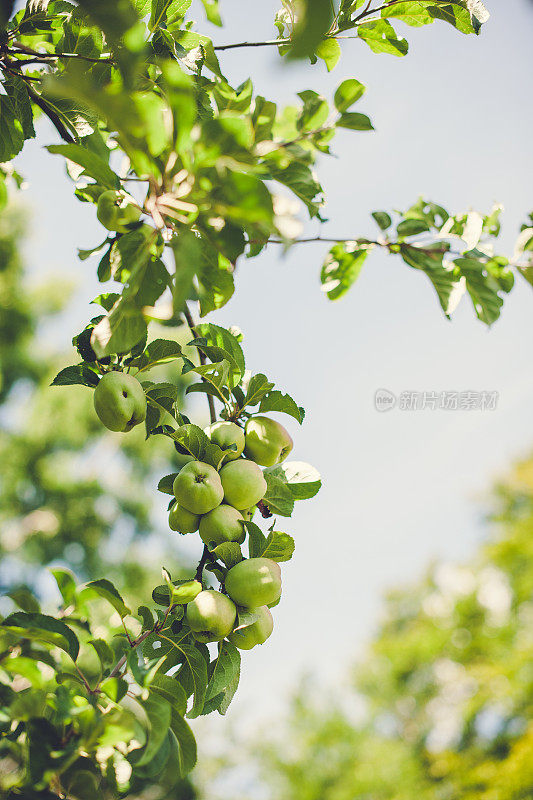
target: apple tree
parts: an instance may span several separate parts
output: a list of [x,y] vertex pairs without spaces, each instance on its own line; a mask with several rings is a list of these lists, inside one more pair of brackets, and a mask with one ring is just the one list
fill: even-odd
[[[93,301],[100,309],[81,325],[74,341],[80,359],[60,370],[51,385],[88,387],[100,424],[126,438],[142,424],[148,441],[160,438],[171,452],[176,467],[158,481],[161,493],[168,496],[169,534],[199,535],[199,565],[182,579],[163,569],[163,581],[134,613],[107,575],[79,586],[67,570],[54,572],[64,602],[55,614],[44,613],[37,597],[24,592],[11,598],[19,607],[2,620],[2,748],[13,763],[8,797],[124,797],[156,782],[167,792],[195,766],[196,744],[188,720],[216,711],[225,713],[238,686],[242,651],[263,643],[271,635],[281,591],[281,564],[292,557],[295,542],[277,523],[320,489],[320,476],[309,463],[287,460],[294,443],[275,413],[304,422],[305,409],[263,372],[247,369],[241,331],[205,320],[233,296],[240,269],[269,246],[286,248],[324,239],[313,231],[323,223],[324,193],[313,169],[316,161],[329,154],[337,128],[366,133],[373,127],[368,115],[355,110],[366,89],[355,76],[341,82],[329,100],[310,89],[300,91],[296,105],[279,109],[275,101],[256,94],[250,77],[233,87],[224,75],[224,51],[269,46],[284,60],[299,59],[334,70],[343,38],[355,38],[375,52],[404,57],[409,45],[396,28],[446,22],[462,34],[478,34],[489,14],[479,0],[362,1],[286,0],[274,21],[275,39],[218,44],[195,28],[188,0],[79,0],[30,0],[22,10],[9,0],[0,4],[0,121],[1,201],[21,179],[10,162],[36,134],[34,120],[45,114],[58,134],[46,151],[66,164],[76,198],[102,223],[102,239],[78,257],[95,261],[102,292]],[[451,214],[439,204],[421,198],[403,212],[374,211],[375,237],[325,238],[333,245],[319,273],[326,297],[337,300],[353,285],[372,250],[382,249],[429,277],[443,312],[448,316],[466,294],[483,324],[495,322],[517,271],[530,278],[531,230],[526,226],[512,260],[496,253],[500,210]],[[171,372],[190,381],[186,391],[205,395],[211,423],[205,430],[188,417],[176,381],[160,379]],[[106,638],[95,621],[91,601],[104,600],[121,621],[123,632]],[[287,196],[293,194],[303,205],[314,230],[300,238]],[[154,323],[182,328],[182,339],[149,336]],[[202,0],[208,22],[223,27],[217,0]]]

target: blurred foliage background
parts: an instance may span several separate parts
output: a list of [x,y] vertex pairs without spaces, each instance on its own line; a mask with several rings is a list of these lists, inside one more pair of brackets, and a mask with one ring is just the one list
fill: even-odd
[[[0,583],[4,592],[17,585],[27,583],[38,588],[40,582],[48,583],[48,566],[59,565],[71,568],[81,581],[108,576],[125,590],[140,598],[164,563],[177,575],[184,558],[179,549],[179,535],[169,533],[166,521],[167,498],[160,496],[161,502],[154,509],[153,493],[161,474],[172,470],[177,455],[169,444],[153,438],[145,443],[143,425],[126,438],[104,430],[93,410],[91,391],[80,387],[53,387],[49,385],[58,369],[76,358],[74,353],[50,352],[45,329],[60,322],[60,316],[73,287],[63,281],[51,280],[35,289],[35,278],[26,281],[19,246],[23,233],[23,213],[11,209],[0,214],[0,367],[1,383],[0,406],[0,461],[3,465],[0,498]],[[168,369],[166,378],[184,389],[183,377]]]
[[[232,743],[225,758],[202,764],[198,773],[167,796],[176,800],[194,798],[317,800],[528,800],[533,792],[533,459],[519,463],[495,492],[493,513],[487,519],[489,541],[468,565],[435,564],[421,583],[391,593],[386,601],[384,619],[365,658],[357,665],[349,688],[338,691],[306,681],[275,732],[271,726],[252,741]],[[20,214],[12,210],[0,215],[0,365],[1,369],[0,442],[1,477],[0,508],[0,582],[4,595],[26,584],[46,595],[49,565],[69,566],[81,580],[109,575],[128,596],[140,604],[162,562],[177,572],[185,563],[177,535],[168,536],[164,513],[155,513],[152,498],[159,474],[171,471],[175,457],[166,441],[145,443],[142,429],[125,438],[103,431],[92,409],[91,391],[81,388],[49,388],[50,380],[69,354],[51,353],[42,347],[43,330],[55,321],[68,297],[58,298],[56,285],[29,289],[18,248],[23,232]],[[147,799],[162,797],[153,785],[134,796]],[[12,768],[0,757],[0,778]],[[237,774],[245,762],[246,778]],[[220,787],[233,786],[224,796]]]
[[[249,748],[248,756],[255,764],[255,779],[262,788],[261,797],[308,800],[525,800],[533,795],[533,458],[516,465],[505,482],[495,488],[492,513],[487,519],[490,538],[470,564],[435,564],[419,584],[390,593],[386,601],[383,620],[365,658],[355,668],[350,689],[335,696],[324,687],[308,681],[294,699],[282,736],[267,732]],[[206,784],[202,797],[215,797]],[[228,761],[225,770],[238,767]]]

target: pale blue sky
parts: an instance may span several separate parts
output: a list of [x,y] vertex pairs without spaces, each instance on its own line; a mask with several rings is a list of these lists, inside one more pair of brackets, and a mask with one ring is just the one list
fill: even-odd
[[[384,589],[417,578],[432,558],[467,558],[486,534],[481,522],[483,494],[514,458],[527,453],[533,441],[531,346],[532,289],[521,281],[507,301],[502,318],[489,330],[476,320],[466,298],[450,323],[443,317],[431,287],[422,274],[379,252],[370,257],[356,286],[344,300],[331,304],[320,291],[318,277],[324,245],[302,245],[284,259],[275,247],[254,262],[243,261],[238,271],[236,296],[212,321],[242,327],[249,368],[264,372],[308,409],[305,426],[289,425],[296,441],[294,457],[314,463],[322,472],[325,486],[316,500],[299,505],[294,519],[282,522],[297,544],[294,561],[284,566],[284,597],[275,612],[276,628],[268,644],[244,655],[243,682],[229,719],[264,718],[280,708],[279,697],[296,685],[304,668],[313,672],[328,685],[344,674],[376,626]],[[375,55],[357,40],[344,42],[342,59],[332,75],[321,65],[281,67],[270,48],[223,53],[222,66],[236,83],[254,74],[256,89],[281,103],[292,101],[296,91],[310,87],[330,97],[343,78],[356,77],[369,87],[358,109],[373,117],[376,133],[340,132],[333,147],[338,158],[324,159],[318,168],[328,196],[326,232],[334,236],[375,235],[370,210],[406,206],[421,193],[456,212],[472,207],[487,211],[495,201],[505,204],[503,244],[510,250],[520,223],[533,205],[531,139],[533,112],[530,100],[532,3],[525,0],[488,3],[493,16],[480,37],[463,37],[443,23],[420,29],[405,29],[412,48],[406,59]],[[97,291],[91,275],[95,263],[77,261],[76,246],[89,247],[103,238],[92,207],[72,202],[72,187],[64,177],[62,162],[39,147],[56,140],[48,129],[39,142],[29,144],[17,164],[31,182],[25,197],[36,212],[26,256],[34,271],[57,270],[80,282],[76,314],[68,315],[60,335],[65,342],[79,329],[79,318],[89,317],[88,301]],[[400,390],[496,390],[501,396],[496,412],[375,412],[373,394],[379,387]],[[275,3],[256,4],[227,0],[221,6],[229,28],[216,35],[220,42],[271,38]],[[223,735],[227,721],[214,719],[213,730]]]

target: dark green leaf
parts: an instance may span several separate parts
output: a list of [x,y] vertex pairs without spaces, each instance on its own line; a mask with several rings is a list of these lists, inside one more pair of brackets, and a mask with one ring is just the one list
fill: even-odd
[[81,385],[93,388],[99,383],[99,376],[85,362],[77,365],[68,367],[59,372],[51,383],[51,386]]
[[271,411],[275,411],[289,415],[296,419],[301,425],[305,415],[305,410],[301,407],[297,406],[296,402],[288,394],[284,394],[280,391],[276,390],[272,390],[260,400],[259,413]]
[[16,612],[7,617],[2,623],[3,627],[18,631],[22,637],[49,643],[62,649],[75,661],[79,651],[79,642],[73,631],[63,622],[46,615],[34,613]]
[[336,123],[337,127],[347,128],[347,129],[363,131],[374,130],[373,126],[368,116],[355,112],[345,112],[347,113],[342,113]]
[[80,600],[83,601],[97,597],[105,599],[112,605],[122,618],[131,613],[130,609],[126,606],[121,596],[112,583],[106,579],[99,579],[88,583],[80,590],[78,595]]

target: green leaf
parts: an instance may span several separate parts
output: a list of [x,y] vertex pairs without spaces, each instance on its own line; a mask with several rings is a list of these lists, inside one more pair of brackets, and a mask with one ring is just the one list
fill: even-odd
[[281,466],[287,480],[290,489],[295,500],[303,500],[312,498],[317,494],[321,487],[321,480],[319,472],[311,465],[304,462],[293,461],[295,462],[284,462]]
[[33,594],[29,590],[24,587],[19,587],[7,593],[7,594],[21,610],[30,613],[40,613],[40,607],[39,603]]
[[219,447],[211,442],[203,430],[197,426],[192,424],[182,425],[170,435],[188,454],[193,455],[195,459],[209,464],[217,470],[224,457],[225,452]]
[[[177,646],[181,653],[183,662],[182,666],[178,674],[178,679],[185,689],[186,693],[193,694],[193,705],[187,716],[190,718],[194,718],[200,715],[203,707],[206,689],[208,681],[207,663],[205,653],[196,645],[183,644]],[[205,651],[208,658],[208,651],[205,647]]]
[[211,551],[216,559],[222,560],[226,567],[230,568],[243,560],[242,553],[239,544],[236,542],[223,542],[217,546]]
[[246,393],[242,407],[250,406],[254,406],[258,404],[264,396],[268,394],[274,387],[274,383],[270,382],[264,374],[260,373],[251,377],[248,382]]
[[359,247],[356,241],[334,245],[329,252],[321,271],[321,276],[322,289],[327,295],[330,300],[336,300],[344,295],[358,278],[371,247],[369,246]]
[[120,182],[116,173],[111,170],[107,163],[92,151],[78,144],[64,144],[62,145],[51,145],[46,148],[50,153],[62,155],[69,160],[83,167],[83,174],[93,178],[97,183],[109,188],[115,189],[120,188]]
[[137,22],[138,18],[134,8],[130,0],[115,0],[111,6],[107,0],[78,0],[78,4],[86,11],[93,20],[106,34],[108,38],[112,41],[118,42],[126,33]]
[[374,130],[373,126],[369,117],[366,115],[355,112],[347,112],[341,114],[340,118],[337,120],[336,125],[338,127],[354,130],[363,131]]
[[296,419],[301,425],[305,415],[305,410],[301,407],[299,407],[290,395],[284,394],[280,391],[276,390],[272,390],[266,395],[262,397],[259,408],[260,413],[271,411],[275,411],[289,415]]
[[325,36],[331,25],[333,18],[333,5],[327,0],[302,0],[298,13],[298,21],[295,26],[292,37],[292,46],[288,54],[291,59],[310,57],[314,56],[317,48]]
[[392,220],[390,216],[387,212],[381,211],[372,212],[372,216],[380,228],[380,229],[384,231],[388,229],[392,224]]
[[222,25],[222,22],[219,11],[219,4],[218,0],[201,0],[202,4],[203,4],[208,21],[215,25],[220,26]]
[[83,385],[92,388],[96,387],[99,381],[99,376],[86,363],[82,363],[77,365],[68,367],[60,371],[52,381],[51,386]]
[[357,35],[370,47],[373,52],[389,54],[399,56],[404,56],[408,51],[408,44],[406,40],[402,38],[398,38],[394,29],[385,19],[362,23],[357,28]]
[[107,600],[115,609],[122,618],[131,613],[130,609],[126,606],[122,597],[112,583],[106,579],[99,579],[88,583],[79,590],[78,596],[81,601],[89,600],[98,597]]
[[158,490],[169,495],[173,495],[173,484],[175,479],[179,473],[178,472],[172,473],[161,478],[157,486]]
[[147,742],[138,761],[136,761],[136,767],[140,767],[146,764],[149,764],[160,748],[166,736],[170,726],[171,720],[171,706],[164,697],[157,693],[150,692],[149,696],[144,700],[138,697],[136,699],[139,704],[144,710],[148,721]]
[[454,268],[443,264],[443,258],[442,245],[436,244],[434,253],[430,247],[422,249],[412,245],[400,244],[400,252],[403,260],[412,267],[423,270],[431,281],[437,293],[443,311],[448,317],[455,310],[465,291],[465,282]]
[[461,0],[461,2],[453,2],[447,3],[441,2],[432,4],[428,9],[429,14],[434,18],[444,20],[450,24],[463,34],[469,34],[479,32],[479,28],[474,25],[472,17],[467,7],[471,0]]
[[263,557],[269,558],[277,562],[283,562],[291,559],[294,551],[295,546],[293,538],[289,535],[285,533],[276,531],[272,531],[268,536],[265,549],[262,554]]
[[94,328],[91,334],[90,343],[98,358],[114,354],[122,354],[127,353],[146,336],[147,328],[146,322],[141,312],[137,306],[122,296],[111,310]]
[[174,278],[173,295],[173,308],[176,315],[181,313],[188,298],[191,291],[194,276],[196,272],[196,265],[201,261],[202,255],[201,242],[191,231],[185,230],[171,240],[171,247],[173,251],[176,267]]
[[139,371],[149,369],[157,365],[165,364],[182,357],[182,353],[181,346],[176,342],[172,340],[160,339],[155,339],[147,345],[145,350],[142,355],[130,362],[129,366],[136,367]]
[[279,466],[264,470],[264,476],[267,483],[267,489],[263,499],[264,504],[268,507],[272,514],[278,514],[282,516],[290,517],[294,509],[294,499],[284,474]]
[[236,690],[240,675],[241,658],[238,649],[226,639],[220,644],[216,660],[212,662],[209,682],[206,690],[205,703],[202,714],[210,713],[215,710],[225,709],[219,712],[224,714]]
[[115,656],[111,648],[104,639],[96,639],[94,640],[89,640],[88,644],[91,645],[97,654],[103,669],[113,664],[115,660]]
[[201,323],[195,326],[195,332],[197,336],[206,340],[207,345],[211,348],[210,351],[214,358],[208,354],[212,360],[226,358],[230,363],[234,363],[241,378],[244,374],[245,368],[245,360],[243,351],[236,337],[225,328],[220,326],[208,323]]
[[260,528],[256,524],[251,521],[244,521],[244,527],[248,534],[249,559],[259,557],[264,550],[266,546],[267,537],[265,537]]
[[485,266],[475,258],[455,258],[454,263],[460,270],[466,282],[466,288],[471,298],[477,317],[486,324],[490,325],[498,319],[503,302],[499,294],[501,288],[497,281],[486,271]]
[[341,56],[341,48],[339,43],[336,39],[331,38],[325,39],[317,46],[315,54],[325,62],[328,72],[332,71],[338,62]]
[[4,74],[3,81],[3,85],[6,93],[12,103],[16,118],[21,124],[23,134],[25,139],[35,138],[35,132],[33,124],[33,112],[31,102],[28,91],[27,85],[22,78],[15,74]]
[[4,95],[0,95],[0,162],[8,162],[21,151],[25,141],[23,126],[17,116],[16,110],[11,99]]
[[60,568],[52,568],[50,571],[56,581],[59,590],[66,606],[70,605],[74,602],[75,598],[76,584],[72,573],[68,570]]
[[356,79],[352,78],[342,82],[337,89],[334,96],[334,103],[337,110],[341,113],[345,112],[357,101],[361,98],[367,88]]
[[197,276],[199,285],[200,316],[202,317],[211,312],[224,306],[233,295],[235,287],[233,275],[234,267],[231,261],[213,248],[204,249],[204,256],[198,266]]
[[75,661],[79,652],[79,642],[73,631],[63,622],[46,615],[34,613],[15,612],[2,621],[2,627],[19,632],[21,636],[54,645],[63,650]]
[[125,696],[129,685],[125,679],[116,677],[109,677],[100,684],[101,691],[115,703],[119,703]]
[[184,715],[187,708],[187,696],[181,684],[174,678],[157,671],[154,675],[149,686],[150,692],[158,695],[165,699],[171,707],[173,714]]
[[424,2],[400,2],[382,9],[381,14],[382,18],[397,18],[404,23],[413,27],[418,27],[430,24],[434,21],[434,18],[427,9],[428,4],[427,0]]
[[183,717],[177,714],[172,714],[171,723],[171,729],[178,745],[179,753],[179,763],[178,768],[180,777],[185,777],[195,766],[197,759],[197,751],[196,742],[191,728]]
[[423,220],[408,218],[400,222],[397,226],[397,230],[398,236],[406,237],[429,231],[429,225]]
[[276,165],[269,164],[269,168],[272,178],[289,188],[300,200],[305,203],[311,218],[319,216],[319,210],[323,202],[321,185],[317,182],[311,169],[307,164],[293,161],[286,166],[281,167]]

